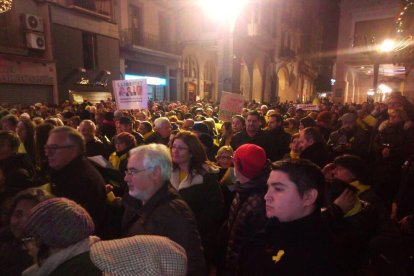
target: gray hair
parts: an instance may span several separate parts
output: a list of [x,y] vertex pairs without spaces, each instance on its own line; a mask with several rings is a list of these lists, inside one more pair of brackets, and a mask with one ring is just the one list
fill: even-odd
[[95,123],[91,120],[85,119],[87,120],[80,121],[82,122],[78,125],[81,126],[83,124],[84,124],[91,126],[96,132],[96,130],[97,129]]
[[170,120],[166,117],[162,117],[155,119],[154,124],[154,125],[156,128],[160,128],[164,125],[168,123],[169,124],[170,124]]
[[143,165],[145,169],[148,169],[156,167],[160,167],[161,172],[164,182],[170,179],[172,171],[172,160],[169,148],[163,144],[159,144],[151,143],[153,144],[143,145],[133,149],[129,153],[131,158],[134,155],[140,155],[143,159]]
[[86,146],[85,145],[85,141],[82,135],[76,130],[70,127],[66,126],[60,126],[62,127],[57,127],[51,130],[49,136],[52,134],[58,134],[62,133],[66,134],[67,138],[70,142],[71,143],[76,146],[79,151],[80,155],[85,153]]

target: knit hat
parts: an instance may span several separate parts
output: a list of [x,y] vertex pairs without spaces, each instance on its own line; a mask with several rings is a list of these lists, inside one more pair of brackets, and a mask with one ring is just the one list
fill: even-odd
[[42,202],[33,208],[25,226],[24,236],[28,237],[32,237],[44,244],[51,247],[61,248],[65,248],[82,240],[90,236],[94,231],[94,222],[88,213],[84,208],[73,201],[65,198],[53,198]]
[[256,145],[252,144],[244,144],[238,148],[235,152],[234,157],[234,163],[237,170],[241,174],[249,179],[253,179],[262,172],[265,167],[267,160],[265,151],[260,147]]
[[365,178],[366,174],[366,166],[364,160],[357,156],[348,154],[347,154],[336,157],[334,161],[334,165],[342,167],[348,170],[354,175],[357,180],[361,180]]
[[187,269],[187,258],[185,250],[178,244],[165,237],[150,235],[137,235],[132,237],[106,241],[101,241],[93,244],[90,250],[91,261],[101,270],[115,275],[129,276],[148,275],[161,275],[182,276],[186,275]]

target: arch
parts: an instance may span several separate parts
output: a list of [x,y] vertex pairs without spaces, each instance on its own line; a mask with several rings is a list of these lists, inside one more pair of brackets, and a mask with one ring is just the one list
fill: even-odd
[[191,102],[194,102],[199,94],[198,84],[199,82],[199,71],[198,62],[196,58],[194,56],[188,55],[184,60],[184,73],[185,95],[185,99],[186,99]]
[[279,101],[282,102],[293,100],[294,102],[294,95],[292,100],[289,94],[289,73],[287,68],[285,67],[281,67],[277,73],[278,81],[278,90],[277,88],[278,93]]
[[241,60],[240,69],[240,91],[246,100],[249,100],[251,97],[250,93],[251,89],[251,79],[249,69],[247,64],[244,59]]
[[203,73],[203,85],[204,83],[203,90],[204,94],[203,97],[207,99],[211,99],[214,90],[215,78],[215,63],[211,60],[210,60],[205,63]]
[[253,72],[252,99],[258,102],[261,102],[262,100],[262,92],[263,78],[262,73],[260,69],[259,62],[256,61],[254,64],[253,68]]

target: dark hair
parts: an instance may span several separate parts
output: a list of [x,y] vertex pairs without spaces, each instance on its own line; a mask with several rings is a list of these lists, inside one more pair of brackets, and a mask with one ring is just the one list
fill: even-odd
[[131,134],[127,132],[121,132],[114,137],[114,141],[115,143],[119,142],[121,143],[125,143],[128,149],[130,149],[136,147],[137,143],[136,138]]
[[303,131],[305,139],[308,140],[313,139],[314,143],[325,143],[325,141],[322,135],[317,128],[313,127],[308,127],[303,130]]
[[[189,149],[189,153],[191,154],[191,159],[189,164],[189,168],[190,174],[194,170],[201,174],[205,173],[203,166],[204,164],[208,163],[207,155],[198,137],[194,134],[188,131],[181,131],[172,139],[171,144],[171,148],[173,145],[175,140],[179,139],[183,141],[187,145]],[[175,169],[178,165],[173,164]]]
[[245,118],[243,116],[239,115],[234,115],[233,117],[232,115],[232,120],[237,119],[240,121],[243,126],[245,126]]
[[256,117],[260,120],[262,116],[261,115],[258,111],[254,110],[250,111],[247,113],[247,116],[258,116]]
[[40,188],[28,188],[26,189],[21,191],[14,196],[8,209],[8,212],[7,221],[10,221],[10,218],[15,209],[19,203],[23,200],[33,201],[36,205],[37,204],[43,201],[51,198],[55,196],[45,190]]
[[280,171],[286,173],[291,181],[296,185],[299,193],[302,198],[304,193],[310,189],[314,189],[318,191],[318,196],[315,202],[316,207],[319,208],[323,205],[324,193],[324,186],[325,180],[320,168],[309,160],[301,159],[295,160],[287,160],[277,161],[272,164],[272,170]]
[[20,140],[17,134],[10,131],[5,131],[1,130],[0,133],[0,143],[8,143],[12,150],[16,152],[17,153],[20,144]]
[[67,139],[74,145],[76,146],[79,152],[79,154],[84,154],[86,146],[85,145],[85,141],[82,135],[76,130],[70,127],[66,126],[60,126],[62,127],[57,127],[51,130],[49,135],[56,133],[56,134],[63,133],[67,135]]
[[296,139],[300,137],[299,133],[294,133],[291,137],[290,141],[291,143],[295,140],[293,139]]
[[153,129],[153,128],[150,122],[148,121],[141,121],[140,124],[142,124],[148,132],[152,131]]
[[36,159],[35,148],[35,126],[33,122],[29,119],[25,118],[20,118],[20,121],[24,126],[27,132],[27,136],[24,141],[22,137],[20,137],[21,142],[23,143],[27,153],[30,155],[33,161]]
[[35,137],[36,156],[37,160],[36,161],[37,165],[40,166],[41,170],[45,169],[48,165],[47,159],[45,154],[44,147],[46,145],[49,135],[50,131],[54,128],[55,128],[55,125],[48,123],[42,123],[35,128]]
[[274,113],[270,115],[269,118],[271,117],[275,118],[277,122],[282,122],[283,120],[283,118],[281,114],[277,113]]
[[312,127],[316,126],[316,121],[309,117],[305,117],[301,119],[300,120],[300,125],[301,123],[304,128],[310,127]]
[[9,122],[11,124],[15,127],[16,127],[19,120],[18,117],[12,114],[7,114],[9,115],[5,115],[1,120],[1,123],[5,122]]

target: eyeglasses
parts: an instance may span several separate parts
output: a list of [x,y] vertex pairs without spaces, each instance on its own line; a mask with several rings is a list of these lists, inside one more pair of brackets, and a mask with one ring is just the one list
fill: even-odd
[[128,176],[133,176],[139,173],[147,170],[151,168],[141,170],[137,170],[137,169],[132,168],[130,169],[125,170],[125,175]]
[[182,151],[189,150],[189,148],[185,147],[176,146],[172,146],[171,149],[174,150]]
[[232,160],[233,158],[233,156],[219,156],[218,159],[223,160]]
[[44,145],[44,150],[47,151],[51,152],[49,153],[54,153],[58,150],[63,149],[74,147],[76,145],[64,145],[60,146],[56,145],[46,145],[45,147]]
[[36,239],[33,237],[26,237],[21,239],[22,245],[26,248],[27,248],[28,244]]

